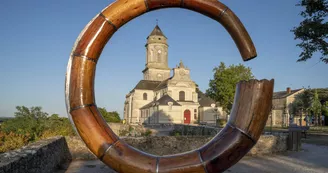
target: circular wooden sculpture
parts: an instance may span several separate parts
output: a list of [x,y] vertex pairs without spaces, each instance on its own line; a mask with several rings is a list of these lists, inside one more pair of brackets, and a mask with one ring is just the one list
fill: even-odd
[[222,172],[236,163],[255,145],[262,132],[269,114],[271,107],[273,88],[273,80],[252,80],[248,82],[241,81],[237,86],[235,98],[230,118],[226,127],[209,142],[202,147],[196,150],[181,154],[161,157],[144,153],[128,145],[117,137],[113,132],[97,109],[95,102],[94,89],[94,82],[96,66],[99,57],[103,49],[107,42],[117,29],[132,19],[140,15],[150,11],[163,8],[174,7],[184,8],[198,12],[207,16],[217,21],[223,25],[229,33],[235,42],[239,50],[244,61],[246,61],[256,57],[256,51],[251,39],[243,25],[234,13],[227,7],[223,4],[215,0],[117,0],[106,8],[87,25],[78,38],[75,44],[70,57],[67,69],[66,82],[66,102],[69,115],[74,125],[80,136],[89,148],[99,159],[112,168],[121,173],[168,172],[176,173],[180,172],[197,173],[195,172],[211,173]]

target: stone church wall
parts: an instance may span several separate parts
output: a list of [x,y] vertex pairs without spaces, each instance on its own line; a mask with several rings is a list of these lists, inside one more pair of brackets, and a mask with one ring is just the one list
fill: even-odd
[[159,106],[160,112],[159,124],[160,123],[165,123],[163,124],[170,123],[181,123],[183,122],[182,119],[181,107],[179,106],[172,106],[171,110],[169,106]]
[[171,98],[172,97],[175,100],[179,100],[179,93],[180,91],[184,91],[185,93],[185,100],[188,101],[192,101],[193,99],[193,92],[195,92],[195,89],[194,88],[178,87],[169,87],[168,91],[169,90],[170,90],[172,94]]
[[217,112],[214,112],[214,109],[211,107],[201,107],[200,109],[199,107],[200,122],[206,122],[208,124],[216,124],[215,119],[216,121],[216,115],[218,119],[226,120],[227,118],[225,114],[222,109],[222,107],[218,107],[218,108]]

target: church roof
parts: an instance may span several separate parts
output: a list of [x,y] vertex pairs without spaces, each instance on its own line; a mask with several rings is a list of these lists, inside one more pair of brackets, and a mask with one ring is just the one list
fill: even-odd
[[174,106],[182,106],[177,102],[173,99],[173,98],[168,95],[166,95],[162,96],[159,100],[155,101],[160,105],[168,105],[168,102],[172,102]]
[[278,99],[285,98],[289,96],[294,94],[299,91],[303,89],[294,89],[296,90],[291,90],[290,94],[289,92],[288,94],[287,91],[283,91],[275,92],[273,94],[273,99]]
[[200,105],[200,107],[211,107],[211,104],[216,104],[216,102],[214,100],[207,96],[201,91],[197,88],[196,90],[198,94],[198,101]]
[[166,37],[161,30],[157,24],[149,36],[162,36],[166,38]]
[[159,90],[167,87],[168,81],[173,78],[171,77],[167,79],[160,82],[160,84],[153,90]]
[[171,102],[173,103],[173,106],[182,106],[177,102],[173,99],[173,98],[168,95],[163,95],[165,96],[162,96],[159,100],[153,101],[140,108],[140,109],[144,109],[149,108],[153,106],[155,105],[153,104],[163,105],[168,106],[168,103]]
[[160,81],[143,80],[140,80],[138,84],[136,85],[134,89],[149,90],[153,90],[162,82]]

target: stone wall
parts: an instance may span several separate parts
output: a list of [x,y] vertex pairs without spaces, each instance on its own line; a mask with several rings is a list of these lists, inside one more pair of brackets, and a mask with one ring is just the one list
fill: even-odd
[[[152,137],[128,138],[124,139],[128,144],[142,151],[152,154],[161,156],[164,155],[176,154],[194,150],[201,147],[205,144],[212,139],[212,137],[198,136],[191,137],[185,136],[154,136]],[[256,155],[265,155],[283,152],[287,151],[287,136],[262,135],[257,143],[251,150],[247,155],[253,156]]]
[[33,143],[29,145],[16,150],[0,154],[0,173],[50,173],[66,164],[63,163],[69,162],[71,159],[66,141],[64,137],[56,137],[44,140]]
[[174,124],[173,126],[173,130],[171,133],[171,135],[177,136],[181,135],[186,136],[213,136],[217,134],[221,129],[219,128],[207,126],[188,125],[181,124]]
[[[148,153],[162,156],[163,155],[167,155],[180,153],[190,151],[198,148],[202,146],[213,138],[213,136],[152,136],[148,137],[131,137],[121,138],[125,141],[130,145],[140,150]],[[251,150],[248,154],[252,156],[257,155],[264,155],[277,153],[281,152],[285,152],[287,149],[287,135],[276,135],[278,136],[270,135],[262,135],[257,143]],[[97,159],[88,149],[82,141],[78,137],[73,137],[74,139],[67,138],[69,148],[73,159],[80,159],[84,160]]]
[[85,143],[80,139],[81,138],[77,136],[73,136],[71,137],[65,137],[66,140],[68,145],[69,151],[71,155],[73,160],[93,160],[98,158],[91,152],[90,151],[87,147]]
[[148,131],[146,130],[148,129],[141,125],[131,125],[119,123],[108,123],[108,124],[115,134],[119,136],[131,136],[135,137],[144,136],[144,134]]
[[[146,128],[159,130],[162,128],[167,128],[171,130],[171,136],[162,136],[136,137],[132,136],[128,137],[122,137],[122,139],[132,146],[138,149],[152,154],[159,155],[166,155],[179,153],[188,151],[196,149],[202,146],[207,142],[213,138],[221,129],[213,127],[205,126],[188,125],[178,124],[167,126],[155,126],[157,127],[150,126]],[[287,133],[278,133],[273,135],[262,135],[257,143],[247,155],[262,155],[283,152],[287,150]],[[83,142],[79,137],[66,137],[67,142],[73,159],[84,160],[97,159],[89,150]],[[116,126],[110,126],[115,129],[115,131],[124,129],[129,126],[122,125],[116,124]]]
[[248,154],[249,155],[263,155],[279,153],[287,151],[287,141],[288,135],[262,135],[255,146],[254,146]]

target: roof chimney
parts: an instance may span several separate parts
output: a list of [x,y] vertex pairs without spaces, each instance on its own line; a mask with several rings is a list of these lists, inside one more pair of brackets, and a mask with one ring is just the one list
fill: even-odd
[[291,93],[291,88],[289,87],[288,86],[286,90],[288,95],[289,94]]

